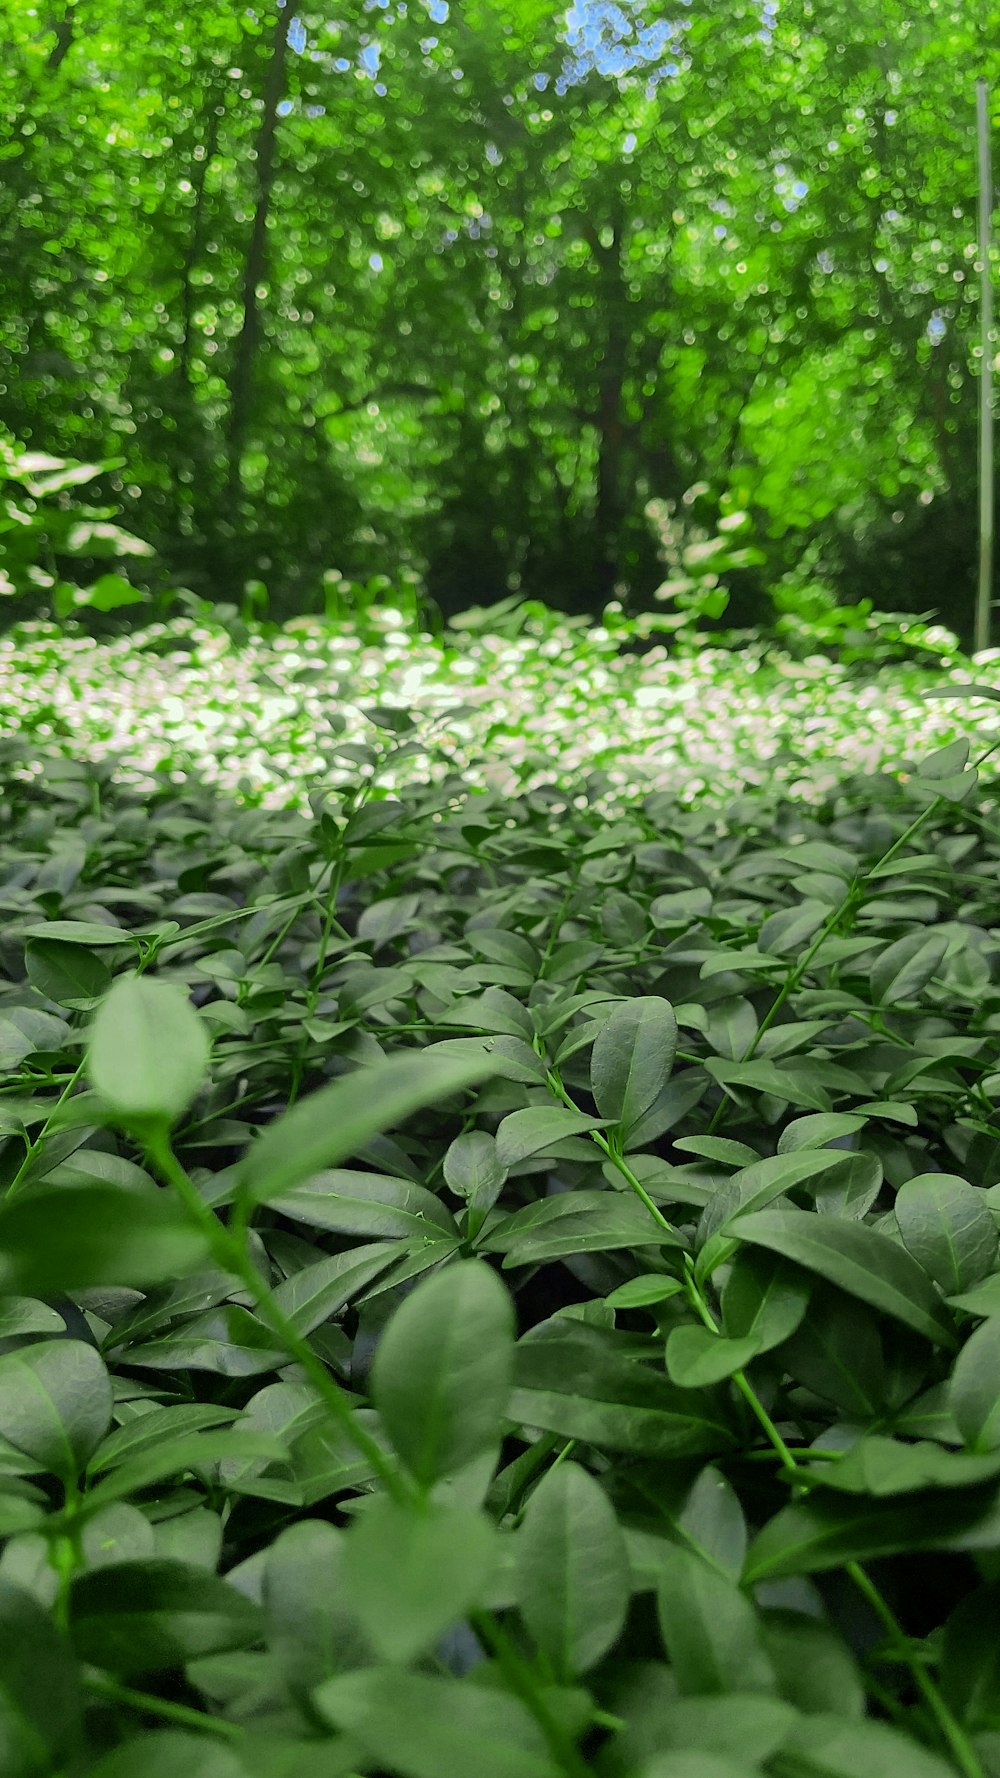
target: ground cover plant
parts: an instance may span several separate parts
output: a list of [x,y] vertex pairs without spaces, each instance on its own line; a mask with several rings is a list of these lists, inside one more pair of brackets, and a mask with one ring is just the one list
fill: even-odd
[[651,790],[608,817],[590,798],[606,781],[501,792],[448,763],[431,783],[405,706],[367,706],[372,743],[350,786],[313,787],[308,810],[239,806],[193,776],[129,785],[108,760],[71,759],[28,730],[3,740],[0,1160],[0,1736],[11,1778],[254,1778],[258,1774],[650,1778],[993,1778],[1000,1770],[1000,1705],[995,1652],[1000,1504],[997,790],[964,740],[853,776],[811,801],[776,793],[719,809]]

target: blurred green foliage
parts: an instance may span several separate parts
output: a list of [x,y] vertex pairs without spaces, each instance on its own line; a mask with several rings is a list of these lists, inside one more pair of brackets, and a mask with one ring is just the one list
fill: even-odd
[[[311,7],[122,0],[113,8],[8,0],[0,89],[0,412],[27,449],[104,465],[90,492],[159,552],[148,582],[283,617],[330,606],[330,570],[361,586],[385,571],[426,623],[516,594],[597,616],[611,599],[641,613],[663,579],[660,543],[646,508],[697,488],[709,542],[729,514],[745,512],[744,564],[726,575],[730,620],[755,623],[773,615],[765,590],[779,582],[827,610],[843,599],[932,611],[968,640],[975,547],[977,386],[975,76],[998,80],[1000,5],[872,8],[854,0],[715,0],[551,6],[536,0],[367,0],[341,21]],[[698,580],[701,618],[717,622],[720,597]]]

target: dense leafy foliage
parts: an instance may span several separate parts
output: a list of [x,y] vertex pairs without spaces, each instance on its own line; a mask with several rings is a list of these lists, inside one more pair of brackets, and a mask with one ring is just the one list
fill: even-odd
[[539,0],[369,0],[340,19],[308,7],[122,1],[113,9],[9,0],[0,81],[0,389],[5,421],[31,449],[93,462],[124,454],[98,492],[126,503],[125,527],[161,549],[172,582],[239,603],[247,582],[268,590],[277,617],[316,607],[323,572],[426,589],[447,615],[516,591],[595,618],[617,588],[641,610],[660,576],[645,507],[700,486],[714,526],[726,495],[753,520],[746,542],[767,560],[743,569],[736,588],[737,622],[768,618],[770,591],[935,611],[969,643],[976,478],[975,77],[996,70],[997,0],[924,9],[804,0],[548,5]]
[[374,777],[314,794],[309,815],[223,804],[194,782],[130,790],[107,764],[40,755],[31,773],[19,741],[5,740],[0,1129],[0,1737],[10,1778],[273,1778],[274,1774],[529,1778],[996,1778],[1000,1765],[994,1638],[1000,1518],[1000,1148],[996,1126],[996,792],[957,740],[897,779],[859,775],[811,805],[775,797],[733,827],[654,791],[602,818],[584,793],[568,809],[554,787],[507,796],[451,776],[386,797],[375,780],[408,745],[409,712],[381,706]]

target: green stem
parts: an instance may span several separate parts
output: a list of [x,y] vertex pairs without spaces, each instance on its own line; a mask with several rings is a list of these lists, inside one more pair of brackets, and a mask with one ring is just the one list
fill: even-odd
[[845,1565],[846,1572],[873,1609],[885,1628],[901,1663],[905,1664],[934,1719],[947,1746],[965,1778],[985,1778],[983,1767],[963,1728],[955,1719],[941,1695],[937,1685],[921,1662],[915,1659],[906,1636],[892,1611],[859,1563],[852,1561]]
[[472,1627],[483,1643],[490,1648],[511,1688],[522,1700],[540,1727],[552,1755],[568,1778],[591,1778],[592,1768],[583,1758],[572,1740],[553,1715],[539,1689],[530,1668],[491,1615],[485,1612],[473,1612],[469,1619]]
[[281,1311],[248,1254],[244,1240],[230,1232],[201,1197],[194,1184],[177,1159],[163,1130],[148,1139],[147,1151],[165,1179],[173,1186],[193,1219],[204,1232],[217,1265],[237,1276],[254,1302],[258,1315],[307,1375],[323,1401],[387,1491],[397,1501],[408,1502],[412,1493],[400,1472],[356,1418],[338,1386],[308,1342]]
[[244,1731],[237,1725],[181,1704],[125,1686],[104,1674],[89,1669],[84,1675],[84,1683],[89,1691],[108,1701],[121,1704],[140,1712],[181,1726],[232,1740],[242,1739]]

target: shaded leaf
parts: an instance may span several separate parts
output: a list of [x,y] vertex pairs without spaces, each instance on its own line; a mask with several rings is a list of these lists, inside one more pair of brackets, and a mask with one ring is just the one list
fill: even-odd
[[392,1443],[415,1477],[425,1484],[449,1474],[495,1443],[498,1422],[507,1414],[514,1355],[514,1310],[509,1296],[494,1272],[481,1260],[454,1263],[443,1272],[421,1282],[397,1309],[376,1350],[371,1379],[372,1398]]
[[923,1271],[904,1249],[864,1224],[818,1217],[813,1212],[786,1209],[741,1215],[732,1224],[732,1235],[780,1254],[902,1322],[938,1345],[954,1348],[957,1342],[951,1319]]
[[589,1670],[615,1644],[624,1624],[631,1589],[625,1541],[612,1506],[598,1481],[578,1464],[566,1461],[545,1475],[529,1499],[515,1549],[518,1609],[537,1647],[549,1656],[558,1679],[566,1681]]

